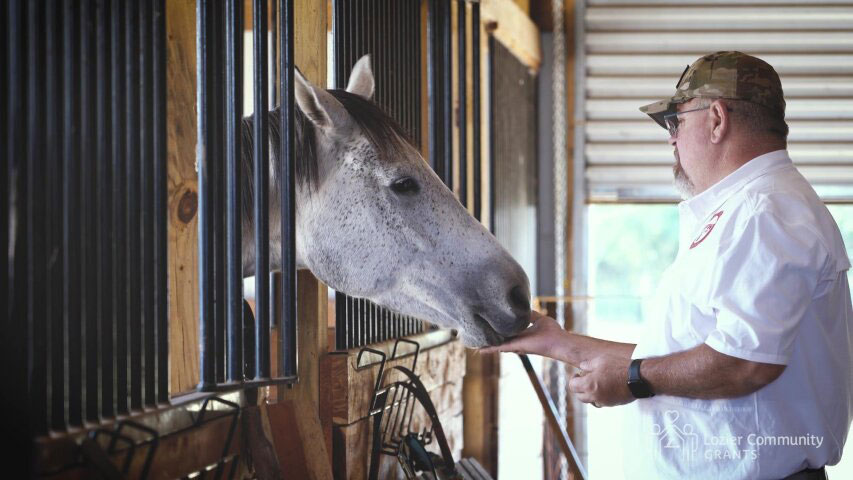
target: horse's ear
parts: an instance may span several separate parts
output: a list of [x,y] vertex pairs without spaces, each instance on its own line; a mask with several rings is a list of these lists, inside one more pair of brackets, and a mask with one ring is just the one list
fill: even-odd
[[330,134],[334,131],[343,132],[349,126],[350,118],[348,113],[341,103],[325,89],[316,87],[303,77],[299,71],[294,70],[294,88],[295,100],[300,110],[308,117],[310,121],[326,133]]
[[353,67],[346,90],[351,93],[356,94],[366,99],[370,100],[374,93],[375,87],[375,83],[371,65],[370,55],[368,54],[361,57]]

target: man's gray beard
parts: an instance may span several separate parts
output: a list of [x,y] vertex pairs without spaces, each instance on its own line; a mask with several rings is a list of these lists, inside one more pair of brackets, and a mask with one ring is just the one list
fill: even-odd
[[684,200],[686,200],[694,196],[694,185],[681,166],[679,155],[677,149],[674,150],[675,162],[673,166],[674,186]]

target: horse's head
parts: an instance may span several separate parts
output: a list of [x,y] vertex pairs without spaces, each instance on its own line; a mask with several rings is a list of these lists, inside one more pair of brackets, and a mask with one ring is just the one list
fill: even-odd
[[443,327],[457,329],[465,345],[472,347],[498,344],[527,326],[530,309],[528,279],[521,267],[465,209],[431,169],[397,124],[371,101],[375,83],[367,55],[355,65],[346,91],[326,90],[314,86],[296,72],[295,95],[299,115],[312,125],[316,174],[314,185],[297,189],[297,261],[331,287],[352,296],[366,298],[402,314],[417,317]]

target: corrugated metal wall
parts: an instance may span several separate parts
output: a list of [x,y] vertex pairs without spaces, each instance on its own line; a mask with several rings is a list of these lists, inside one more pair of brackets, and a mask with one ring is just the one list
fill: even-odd
[[666,143],[667,133],[638,110],[639,106],[672,95],[681,71],[701,55],[720,50],[738,50],[760,57],[775,67],[780,75],[787,100],[787,117],[790,128],[789,150],[795,163],[826,200],[853,200],[853,2],[822,0],[816,3],[787,0],[724,0],[715,2],[692,0],[648,0],[641,2],[610,0],[586,0],[584,41],[586,51],[585,108],[584,148],[588,197],[589,201],[678,200],[671,184],[672,148]]
[[522,266],[529,276],[531,291],[536,291],[536,242],[531,233],[536,231],[536,174],[537,170],[536,153],[536,129],[537,125],[536,96],[536,76],[498,41],[491,41],[490,46],[494,70],[493,82],[494,92],[493,120],[494,136],[494,177],[496,196],[494,203],[494,232],[498,240]]

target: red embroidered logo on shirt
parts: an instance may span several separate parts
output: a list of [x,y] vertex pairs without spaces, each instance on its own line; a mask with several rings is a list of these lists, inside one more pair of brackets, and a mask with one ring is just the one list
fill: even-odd
[[696,239],[691,243],[690,250],[697,246],[708,237],[720,217],[723,213],[723,211],[719,211],[712,216],[710,220],[710,223],[706,224],[702,231]]

